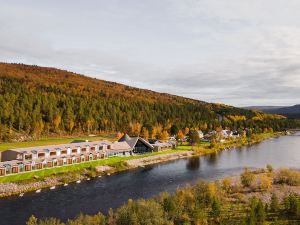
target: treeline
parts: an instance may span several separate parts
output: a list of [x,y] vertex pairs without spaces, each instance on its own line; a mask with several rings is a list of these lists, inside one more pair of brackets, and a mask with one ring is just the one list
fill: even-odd
[[205,130],[210,130],[221,126],[233,129],[250,127],[259,131],[265,128],[271,128],[276,131],[286,128],[293,128],[298,126],[293,120],[287,120],[283,117],[275,115],[269,115],[219,104],[212,104],[181,97],[134,88],[119,84],[98,80],[69,72],[56,69],[18,64],[0,64],[0,140],[9,141],[19,136],[26,135],[33,137],[45,136],[53,134],[82,134],[121,131],[136,135],[148,132],[149,136],[157,136],[164,132],[172,133],[171,128],[175,126],[180,129],[187,128],[195,128]]
[[[292,192],[279,193],[280,197],[275,193],[284,188],[279,183],[290,185],[288,180],[294,180],[293,185],[299,185],[300,177],[300,173],[297,171],[284,170],[274,173],[272,167],[268,165],[268,170],[256,171],[252,171],[246,170],[241,176],[241,183],[236,183],[227,178],[219,182],[206,182],[200,181],[195,186],[178,189],[174,194],[162,193],[158,196],[154,198],[146,200],[142,199],[134,201],[130,200],[125,204],[114,211],[110,208],[107,217],[100,213],[96,215],[87,215],[81,214],[76,218],[68,221],[64,223],[57,219],[53,218],[39,220],[33,216],[28,220],[27,225],[78,225],[82,224],[89,225],[181,225],[212,225],[217,224],[230,225],[234,224],[241,225],[261,225],[268,224],[277,225],[300,224],[300,196]],[[260,200],[267,198],[264,196],[270,196],[269,200]],[[277,185],[273,189],[272,185]],[[280,179],[284,177],[285,181]]]

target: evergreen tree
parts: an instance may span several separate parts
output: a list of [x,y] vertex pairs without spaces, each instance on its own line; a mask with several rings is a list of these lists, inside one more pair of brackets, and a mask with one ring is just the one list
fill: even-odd
[[26,223],[26,225],[38,225],[38,220],[33,214]]
[[173,124],[170,130],[171,135],[176,135],[178,133],[179,129],[177,125],[175,124]]
[[194,145],[198,143],[199,141],[200,143],[200,138],[198,132],[195,130],[190,130],[189,133],[189,141],[191,145]]
[[276,213],[279,209],[279,201],[277,196],[274,192],[271,197],[270,206],[270,211],[274,213]]
[[218,220],[221,214],[221,205],[219,200],[215,198],[214,198],[213,202],[212,202],[210,214],[215,220]]

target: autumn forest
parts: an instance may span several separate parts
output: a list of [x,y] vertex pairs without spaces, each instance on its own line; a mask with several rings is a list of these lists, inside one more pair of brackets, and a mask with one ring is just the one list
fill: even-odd
[[36,138],[42,136],[54,135],[95,134],[113,132],[127,132],[133,135],[146,135],[150,137],[158,137],[164,132],[168,134],[176,134],[180,129],[189,128],[200,129],[206,131],[220,127],[240,130],[245,128],[249,128],[258,133],[270,128],[277,130],[296,127],[297,123],[293,120],[289,120],[282,116],[265,114],[261,112],[257,112],[233,107],[221,104],[213,104],[177,96],[135,88],[116,83],[104,81],[57,69],[19,64],[12,64],[0,63],[0,140],[5,141],[16,139],[21,136]]

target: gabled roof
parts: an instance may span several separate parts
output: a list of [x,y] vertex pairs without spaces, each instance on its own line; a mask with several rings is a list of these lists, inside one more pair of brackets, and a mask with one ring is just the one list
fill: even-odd
[[125,152],[132,151],[132,149],[129,144],[126,141],[118,142],[117,141],[113,143],[112,142],[111,149],[108,149],[107,152]]
[[113,142],[111,146],[111,150],[130,150],[131,148],[128,144],[127,142],[119,142],[115,141],[117,142]]
[[140,137],[130,137],[130,136],[126,134],[117,141],[119,142],[125,142],[123,141],[127,142],[128,145],[132,148],[134,148],[137,142],[140,141],[142,142],[150,148],[152,149],[154,148],[149,142],[144,139]]
[[126,142],[130,141],[131,137],[130,138],[128,134],[124,134],[118,141],[119,142],[127,141]]

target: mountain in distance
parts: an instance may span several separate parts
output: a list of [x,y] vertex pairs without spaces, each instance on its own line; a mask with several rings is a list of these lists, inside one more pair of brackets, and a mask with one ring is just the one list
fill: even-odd
[[260,110],[258,111],[271,110],[285,107],[283,106],[245,106],[247,107],[242,107],[249,110]]
[[255,106],[243,107],[246,109],[254,110],[258,110],[266,113],[282,115],[287,117],[291,119],[299,119],[300,117],[300,104],[296,104],[298,105],[290,106]]
[[291,126],[292,122],[287,122],[283,116],[267,114],[260,112],[235,107],[222,104],[216,104],[164,93],[160,93],[149,90],[136,88],[121,84],[97,79],[59,69],[32,65],[0,63],[0,140],[11,140],[17,134],[33,137],[55,135],[71,135],[120,131],[138,135],[144,135],[155,136],[164,131],[171,133],[171,127],[179,129],[188,128],[194,128],[206,130],[213,129],[221,126],[232,129],[250,127],[257,129],[270,128],[278,129]]

